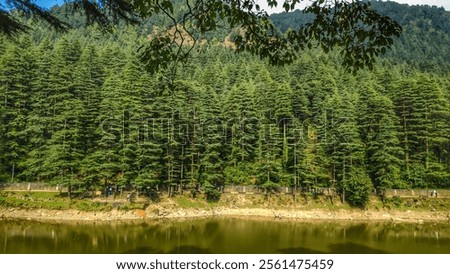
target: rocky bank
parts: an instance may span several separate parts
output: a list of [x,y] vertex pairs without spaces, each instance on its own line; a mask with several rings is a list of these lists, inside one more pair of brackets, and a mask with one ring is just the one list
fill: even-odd
[[145,210],[117,210],[93,212],[73,210],[60,210],[0,208],[0,217],[3,219],[18,219],[48,221],[116,221],[170,219],[200,218],[213,217],[246,217],[250,218],[254,217],[271,218],[276,220],[309,221],[379,221],[402,222],[412,222],[416,223],[429,222],[450,222],[450,212],[414,211],[381,210],[343,209],[336,210],[322,209],[297,209],[293,208],[287,209],[251,208],[234,208],[218,207],[207,209],[166,207],[161,205],[151,205]]

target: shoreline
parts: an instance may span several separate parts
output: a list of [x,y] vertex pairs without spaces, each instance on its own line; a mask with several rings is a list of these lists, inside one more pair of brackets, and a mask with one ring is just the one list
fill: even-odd
[[0,220],[18,220],[60,222],[98,222],[146,221],[169,220],[187,220],[216,217],[243,218],[260,218],[276,220],[284,220],[296,222],[317,221],[343,221],[376,222],[419,223],[431,222],[450,223],[450,212],[440,211],[413,211],[361,209],[337,209],[339,210],[313,208],[309,209],[290,208],[284,209],[250,208],[238,208],[218,207],[206,209],[186,208],[167,208],[160,206],[151,206],[144,210],[133,210],[125,211],[121,210],[101,211],[82,211],[71,209],[64,210],[32,209],[0,208]]

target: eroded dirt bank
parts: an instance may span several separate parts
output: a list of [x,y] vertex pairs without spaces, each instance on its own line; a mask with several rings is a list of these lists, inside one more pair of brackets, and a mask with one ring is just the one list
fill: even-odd
[[[405,222],[421,223],[426,222],[450,222],[450,202],[446,199],[420,199],[383,201],[373,198],[366,209],[353,208],[337,200],[331,201],[325,198],[297,200],[285,195],[276,195],[269,198],[256,195],[240,195],[224,194],[218,202],[209,203],[202,197],[193,199],[186,196],[180,196],[171,198],[163,197],[157,202],[152,202],[147,199],[142,198],[131,204],[123,196],[112,199],[101,198],[84,200],[76,199],[70,200],[56,196],[39,194],[33,195],[25,193],[7,193],[4,199],[12,202],[21,206],[10,206],[4,203],[0,208],[0,219],[18,219],[61,222],[68,221],[124,221],[135,220],[180,219],[214,217],[235,217],[250,218],[259,217],[277,220],[298,221],[361,221],[365,222],[374,221]],[[64,209],[45,208],[50,205],[65,205]],[[87,204],[90,210],[84,210],[77,208],[81,203],[85,208]]]
[[276,209],[254,208],[233,208],[219,207],[207,209],[183,208],[176,208],[166,207],[159,205],[153,205],[144,210],[132,210],[128,211],[118,210],[113,210],[106,212],[87,212],[75,210],[21,209],[10,209],[0,208],[0,217],[4,219],[15,219],[61,221],[115,221],[138,220],[169,219],[197,218],[210,217],[261,217],[277,219],[283,219],[295,221],[314,220],[325,220],[332,221],[336,220],[373,221],[412,222],[418,223],[425,222],[450,222],[450,212],[378,210],[342,209],[338,210],[318,209]]

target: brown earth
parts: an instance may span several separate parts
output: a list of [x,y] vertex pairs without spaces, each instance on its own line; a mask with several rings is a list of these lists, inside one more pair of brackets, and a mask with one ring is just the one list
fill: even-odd
[[218,207],[202,209],[200,208],[180,208],[168,207],[161,205],[151,205],[145,210],[133,210],[129,211],[117,210],[113,210],[106,212],[87,212],[75,210],[20,209],[9,208],[11,209],[0,208],[0,217],[3,219],[15,219],[61,221],[113,221],[169,219],[199,218],[212,217],[260,217],[298,221],[314,220],[341,221],[347,220],[360,221],[377,221],[410,222],[418,223],[429,222],[450,222],[450,212],[414,211],[378,210],[344,209],[337,210],[321,209],[280,209],[258,208],[236,208]]
[[[202,218],[211,217],[236,217],[251,218],[255,217],[294,221],[361,221],[365,222],[374,221],[407,222],[421,223],[426,222],[450,222],[450,201],[443,199],[421,199],[405,200],[395,205],[391,202],[382,202],[376,198],[372,199],[367,209],[352,208],[336,199],[329,199],[324,197],[316,199],[298,197],[294,199],[288,195],[276,195],[269,197],[257,195],[223,194],[219,201],[214,203],[208,203],[203,196],[193,199],[186,195],[182,195],[172,198],[163,197],[155,203],[143,198],[138,198],[135,205],[142,205],[141,209],[129,210],[131,204],[123,197],[112,200],[91,199],[87,201],[96,201],[108,204],[117,204],[118,206],[103,210],[89,211],[74,209],[57,210],[38,208],[0,207],[0,219],[18,219],[52,221],[117,221],[140,220]],[[52,198],[61,201],[67,201],[61,198]],[[17,194],[17,198],[23,197]]]

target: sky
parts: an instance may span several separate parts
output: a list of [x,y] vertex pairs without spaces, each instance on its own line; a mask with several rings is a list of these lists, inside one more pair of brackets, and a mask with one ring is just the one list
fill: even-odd
[[422,4],[426,4],[431,6],[434,5],[439,7],[443,6],[442,7],[448,11],[450,11],[450,1],[448,0],[397,0],[394,2],[405,3],[411,5]]
[[[439,7],[443,6],[445,10],[450,11],[450,0],[394,0],[390,0],[393,2],[397,2],[402,4],[417,5],[428,5],[432,6],[434,5]],[[277,8],[273,11],[267,9],[267,1],[265,0],[256,0],[261,3],[261,7],[265,7],[264,9],[270,13],[276,12],[280,12],[284,11],[281,6]],[[310,1],[304,0],[305,4],[306,3]],[[281,3],[284,0],[280,0]]]
[[[434,5],[439,7],[443,7],[448,11],[450,11],[450,0],[395,0],[395,2],[404,3],[411,5],[424,4],[430,5]],[[64,0],[35,0],[35,3],[42,6],[47,8],[51,7],[56,4],[60,4],[64,2]],[[281,12],[282,10],[281,6],[276,9],[270,12],[267,8],[265,9],[271,13],[274,12]],[[263,0],[259,0],[258,1],[264,3],[260,5],[264,8],[264,4],[267,1]],[[0,3],[4,4],[5,0],[4,0],[0,0]],[[278,0],[281,2],[284,0]],[[266,5],[265,5],[266,8],[268,6]],[[304,1],[307,2],[309,1]]]

